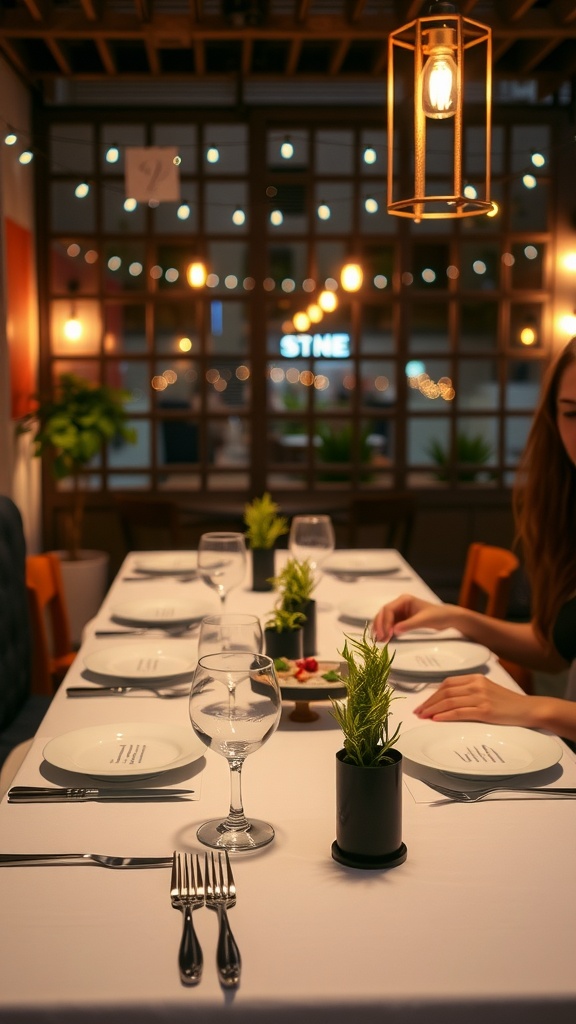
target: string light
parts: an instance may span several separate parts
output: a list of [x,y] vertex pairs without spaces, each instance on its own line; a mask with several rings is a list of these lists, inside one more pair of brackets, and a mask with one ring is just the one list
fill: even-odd
[[270,214],[270,221],[273,226],[280,226],[283,222],[284,218],[281,210],[275,208]]
[[370,214],[374,214],[378,212],[379,206],[377,200],[373,197],[370,196],[365,199],[364,205],[366,212]]
[[294,147],[288,135],[283,142],[280,147],[280,154],[283,159],[288,160],[292,158],[294,154]]
[[114,144],[108,148],[105,155],[105,159],[107,163],[113,164],[118,162],[120,157],[120,152],[117,146]]
[[206,159],[208,163],[213,164],[217,163],[220,159],[220,155],[219,151],[217,147],[212,144],[208,149],[206,153]]
[[4,139],[5,144],[8,146],[12,146],[16,144],[17,140],[17,136],[12,130],[8,130],[8,131]]
[[331,218],[331,210],[329,206],[325,202],[321,202],[318,207],[317,212],[318,218],[325,221]]
[[545,157],[542,153],[538,152],[534,152],[531,156],[531,161],[534,166],[538,168],[542,168],[545,165],[546,161]]
[[232,220],[235,225],[240,226],[244,225],[246,219],[246,215],[243,209],[238,208],[234,210],[232,216]]
[[372,165],[376,163],[377,159],[377,154],[374,148],[369,146],[364,149],[363,158],[364,162],[368,165]]
[[137,202],[134,198],[128,197],[124,202],[123,207],[126,212],[134,212],[138,206]]
[[21,164],[26,165],[32,162],[33,158],[33,154],[30,150],[25,150],[19,155],[18,159]]
[[206,284],[207,276],[207,272],[205,264],[201,260],[197,260],[190,263],[187,269],[186,274],[188,284],[193,288],[201,288]]
[[89,193],[90,187],[87,183],[83,182],[83,183],[78,184],[75,190],[75,196],[80,199],[85,198]]
[[529,173],[523,175],[522,181],[525,187],[531,190],[537,186],[537,180],[535,176]]
[[363,279],[363,272],[361,267],[358,263],[352,262],[344,265],[341,271],[340,278],[342,287],[345,291],[352,292],[356,292],[362,287]]
[[191,208],[187,202],[182,202],[179,206],[177,210],[177,215],[178,219],[183,220],[187,220],[190,216],[191,212]]

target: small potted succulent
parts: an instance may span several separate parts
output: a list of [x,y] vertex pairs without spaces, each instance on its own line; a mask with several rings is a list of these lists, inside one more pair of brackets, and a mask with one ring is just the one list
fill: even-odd
[[261,498],[254,498],[244,509],[244,521],[247,528],[245,534],[248,545],[252,553],[252,564],[253,576],[252,589],[256,591],[268,591],[273,589],[275,546],[279,537],[288,533],[288,520],[280,514],[280,508],[266,491]]
[[311,596],[317,581],[309,560],[299,561],[293,558],[289,558],[281,571],[273,580],[274,589],[278,592],[278,599],[276,607],[289,612],[296,612],[302,615],[303,643],[303,657],[310,657],[316,655],[316,605]]
[[266,622],[264,633],[266,654],[275,660],[281,659],[298,660],[303,657],[303,625],[306,619],[302,612],[288,610],[280,605],[275,608]]
[[392,661],[387,647],[370,640],[366,628],[361,640],[346,637],[342,655],[346,664],[347,699],[341,701],[332,699],[333,714],[344,734],[344,747],[336,753],[337,838],[332,847],[332,858],[348,866],[363,868],[380,868],[397,866],[405,861],[407,852],[402,839],[402,755],[394,746],[400,736],[400,724],[392,731],[390,720],[392,701],[398,698],[389,680]]

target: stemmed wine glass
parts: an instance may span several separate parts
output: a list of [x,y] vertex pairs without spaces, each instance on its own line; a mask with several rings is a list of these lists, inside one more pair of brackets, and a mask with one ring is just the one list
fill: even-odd
[[292,518],[289,539],[289,548],[291,555],[299,561],[308,560],[313,569],[318,569],[328,556],[335,550],[335,535],[330,516],[326,515],[299,515]]
[[190,717],[194,731],[201,741],[229,760],[231,793],[229,814],[224,820],[214,819],[203,823],[197,831],[198,839],[207,846],[235,851],[248,851],[267,844],[274,838],[274,829],[268,822],[246,818],[242,804],[241,773],[245,758],[263,745],[277,728],[281,712],[281,695],[272,659],[262,654],[240,651],[223,651],[200,658],[195,672],[190,695]]
[[256,615],[238,613],[234,614],[225,613],[206,616],[201,620],[198,644],[198,658],[224,651],[240,650],[245,652],[262,653],[263,649],[263,634],[260,620]]
[[245,576],[247,555],[244,534],[232,532],[214,533],[203,533],[199,539],[198,554],[198,574],[206,584],[216,590],[223,608],[229,590],[241,583]]

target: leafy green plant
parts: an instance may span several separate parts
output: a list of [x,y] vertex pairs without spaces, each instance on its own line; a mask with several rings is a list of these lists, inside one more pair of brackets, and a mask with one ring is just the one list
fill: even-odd
[[265,629],[272,630],[278,633],[289,632],[299,629],[306,622],[306,617],[302,612],[289,610],[278,605],[270,614],[270,618],[265,622]]
[[288,533],[289,526],[287,518],[279,514],[280,510],[278,504],[273,501],[269,493],[265,492],[261,498],[254,498],[252,502],[246,505],[244,509],[244,521],[247,527],[245,535],[251,549],[272,549],[279,537]]
[[[356,451],[359,464],[369,463],[371,459],[371,449],[368,442],[369,430],[365,429],[360,433],[358,447],[354,448],[354,434],[352,425],[346,423],[337,428],[330,425],[320,424],[317,429],[317,434],[320,439],[320,444],[318,450],[318,457],[321,462],[348,464],[356,459]],[[349,479],[349,469],[322,471],[320,479],[334,481]],[[361,479],[366,480],[370,478],[370,473],[363,473]]]
[[70,559],[78,560],[83,528],[85,492],[81,487],[81,472],[108,442],[136,442],[136,431],[126,425],[127,415],[125,405],[131,394],[127,391],[95,385],[73,374],[62,374],[59,378],[55,395],[47,398],[36,397],[38,408],[19,423],[19,432],[33,431],[34,455],[38,457],[51,454],[53,475],[57,481],[70,476],[73,485],[70,494],[70,509],[66,517],[66,539]]
[[302,562],[289,558],[278,576],[273,578],[273,586],[279,596],[265,628],[274,629],[278,632],[289,631],[299,628],[306,622],[306,615],[303,610],[309,600],[317,582],[308,559]]
[[332,712],[344,735],[345,762],[361,766],[372,767],[392,762],[388,752],[399,738],[401,722],[390,735],[389,721],[392,701],[398,697],[389,682],[392,659],[389,655],[388,646],[381,647],[368,639],[366,627],[361,641],[346,637],[344,647],[341,653],[347,665],[347,699],[341,702],[331,698]]
[[[456,437],[455,459],[459,467],[456,472],[457,479],[463,481],[474,481],[478,475],[478,467],[483,466],[489,461],[493,454],[493,448],[481,434],[471,435],[461,432]],[[436,475],[441,480],[448,480],[450,476],[450,468],[451,458],[450,449],[436,439],[431,439],[426,451],[439,468]]]

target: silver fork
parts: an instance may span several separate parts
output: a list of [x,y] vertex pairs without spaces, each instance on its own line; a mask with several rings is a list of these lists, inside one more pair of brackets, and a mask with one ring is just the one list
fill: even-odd
[[446,787],[426,782],[428,786],[442,795],[456,802],[477,802],[494,793],[529,793],[537,797],[551,798],[560,797],[576,797],[576,788],[550,788],[528,787],[507,787],[495,786],[483,789],[469,790],[460,790]]
[[69,698],[90,697],[124,695],[134,691],[163,699],[173,699],[189,695],[190,687],[163,689],[158,687],[133,684],[128,685],[89,687],[68,687],[65,692]]
[[[219,935],[217,949],[217,966],[221,984],[228,988],[237,986],[240,980],[241,966],[241,956],[229,924],[227,910],[236,904],[236,890],[228,853],[218,851],[218,867],[216,868],[214,853],[205,855],[206,907],[217,911],[219,924]],[[226,872],[224,877],[224,867]]]
[[197,854],[195,870],[191,854],[180,854],[175,851],[173,855],[171,882],[171,899],[173,907],[183,912],[183,930],[179,953],[179,965],[181,982],[186,985],[197,985],[201,979],[203,964],[203,954],[195,932],[192,916],[193,909],[204,905],[205,900],[203,883]]

